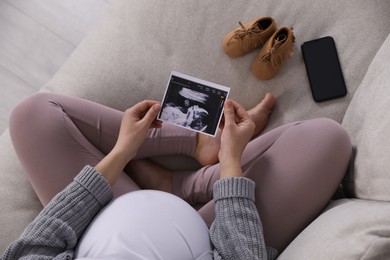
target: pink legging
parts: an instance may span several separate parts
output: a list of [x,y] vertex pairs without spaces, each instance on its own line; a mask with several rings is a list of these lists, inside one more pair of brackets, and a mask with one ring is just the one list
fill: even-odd
[[[277,128],[252,140],[245,149],[242,159],[242,168],[245,176],[256,182],[256,205],[262,220],[266,244],[281,251],[317,216],[328,202],[340,183],[347,169],[352,149],[349,137],[339,124],[329,119],[320,118],[301,122],[291,123]],[[84,166],[88,164],[94,166],[110,151],[116,142],[123,113],[119,111],[79,98],[47,93],[38,93],[26,99],[13,110],[10,120],[10,133],[17,154],[40,201],[45,205],[59,192],[67,186]],[[175,172],[173,182],[173,193],[192,204],[205,204],[198,210],[208,225],[214,220],[214,204],[212,200],[212,190],[214,182],[219,179],[219,164],[202,167],[198,171],[186,172]],[[194,156],[196,144],[196,133],[168,124],[164,124],[162,129],[151,129],[135,159],[148,158],[153,156],[178,154]],[[113,187],[115,196],[139,189],[138,185],[124,172]]]

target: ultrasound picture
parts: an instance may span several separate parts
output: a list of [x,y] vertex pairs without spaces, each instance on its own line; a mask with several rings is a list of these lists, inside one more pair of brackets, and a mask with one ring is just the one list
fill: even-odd
[[176,75],[178,74],[173,74],[167,88],[163,102],[162,109],[158,118],[161,120],[165,121],[199,132],[211,135],[215,135],[222,114],[224,101],[226,100],[228,93],[228,88],[214,84],[216,86],[210,86],[214,83],[209,83],[209,85],[202,84],[194,81],[194,77],[189,80],[184,74]]

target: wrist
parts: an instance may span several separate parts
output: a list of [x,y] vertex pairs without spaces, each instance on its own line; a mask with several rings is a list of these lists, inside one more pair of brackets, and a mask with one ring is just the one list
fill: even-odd
[[95,167],[96,170],[101,173],[104,178],[112,185],[114,184],[126,165],[129,161],[130,160],[126,153],[124,153],[114,148],[111,152],[104,157]]
[[221,165],[220,170],[220,179],[235,177],[242,177],[242,171],[241,167],[240,162],[239,160],[231,160],[233,161],[221,162],[220,165]]
[[124,164],[127,164],[131,159],[135,157],[136,153],[127,147],[123,147],[117,144],[116,144],[109,154],[111,154],[111,156],[116,158],[121,161],[123,161]]

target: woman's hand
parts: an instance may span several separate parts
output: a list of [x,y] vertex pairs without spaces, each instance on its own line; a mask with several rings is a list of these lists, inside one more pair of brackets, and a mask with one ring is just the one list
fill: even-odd
[[161,107],[160,102],[147,100],[136,104],[130,108],[125,111],[122,120],[119,134],[114,150],[122,153],[127,154],[129,161],[135,156],[139,148],[143,143],[150,128],[161,128],[162,122],[155,119],[160,111]]
[[240,164],[242,154],[246,146],[252,137],[255,126],[254,122],[250,118],[246,110],[236,102],[232,100],[228,100],[225,102],[224,113],[224,123],[222,127],[221,144],[220,150],[218,156],[221,166],[221,178],[234,177],[242,176],[242,172]]
[[163,122],[155,120],[162,106],[156,101],[143,101],[126,110],[124,113],[121,124],[119,135],[116,143],[112,151],[95,166],[95,169],[103,175],[112,186],[126,165],[136,154],[139,148],[146,138],[147,133],[150,128],[160,128]]

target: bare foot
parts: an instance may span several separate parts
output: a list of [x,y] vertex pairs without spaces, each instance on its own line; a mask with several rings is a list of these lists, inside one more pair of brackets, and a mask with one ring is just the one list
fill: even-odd
[[257,105],[249,110],[248,109],[248,113],[251,118],[255,124],[256,125],[253,136],[251,137],[253,138],[260,134],[264,129],[268,122],[269,116],[273,110],[276,104],[276,98],[270,93],[266,93],[266,94],[262,101]]
[[150,189],[159,190],[172,193],[172,183],[173,173],[167,170],[158,164],[154,162],[147,159],[139,159],[141,160],[136,160],[129,163],[128,166],[131,172],[130,175],[133,180],[143,189]]
[[[218,130],[217,135],[213,137],[201,134],[197,134],[197,145],[195,153],[195,157],[199,163],[203,166],[214,164],[218,162],[218,155],[220,144],[221,130]],[[269,116],[275,106],[276,102],[276,98],[270,93],[266,93],[266,94],[262,101],[257,105],[249,110],[248,111],[249,115],[256,125],[253,136],[252,138],[258,136],[265,127],[268,121]]]
[[197,144],[195,152],[195,159],[203,166],[210,165],[214,164],[218,162],[218,154],[220,146],[221,134],[222,132],[219,128],[215,137],[209,136],[202,134],[197,134]]

